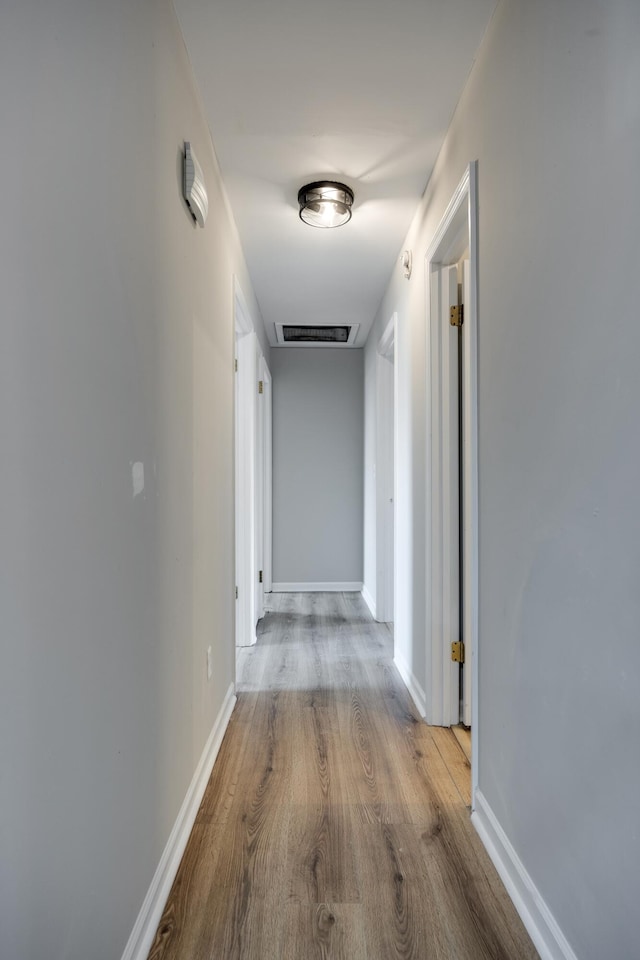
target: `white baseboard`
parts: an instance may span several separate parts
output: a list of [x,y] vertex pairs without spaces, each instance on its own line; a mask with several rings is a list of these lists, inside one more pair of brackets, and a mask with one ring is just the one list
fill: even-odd
[[426,697],[425,692],[403,659],[397,653],[394,657],[394,662],[407,688],[421,718],[424,718],[426,714]]
[[361,592],[363,587],[362,581],[357,582],[352,582],[286,582],[272,583],[272,592],[284,593],[295,592]]
[[480,790],[475,790],[475,809],[471,819],[496,869],[542,960],[578,960],[559,926],[498,821],[490,806]]
[[205,746],[150,886],[121,960],[146,960],[190,834],[207,784],[235,703],[234,684],[231,683]]
[[363,585],[361,593],[364,600],[371,613],[374,620],[376,619],[376,603],[366,585]]
[[236,645],[238,647],[247,647],[255,645],[257,641],[257,632],[255,626],[252,631],[250,631],[248,639],[244,642],[237,642]]

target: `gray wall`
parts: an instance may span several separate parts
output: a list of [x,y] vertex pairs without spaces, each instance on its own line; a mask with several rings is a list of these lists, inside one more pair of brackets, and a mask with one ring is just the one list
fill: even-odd
[[[580,960],[624,959],[638,955],[637,892],[640,887],[640,834],[638,830],[640,696],[640,592],[637,585],[640,568],[640,448],[638,437],[640,329],[632,282],[640,256],[638,170],[640,151],[640,5],[634,0],[539,0],[506,0],[500,3],[455,116],[419,212],[403,245],[419,265],[468,161],[479,160],[479,672],[479,787]],[[378,337],[394,308],[417,341],[424,338],[424,269],[415,269],[409,285],[396,271],[377,318]],[[419,398],[423,367],[413,372],[410,389]],[[408,639],[415,651],[425,644],[420,629]],[[629,310],[615,308],[630,297]]]
[[[0,254],[2,424],[0,752],[0,954],[4,960],[112,960],[121,956],[207,739],[234,675],[233,620],[233,273],[257,316],[257,309],[221,189],[206,122],[201,114],[186,53],[170,0],[10,2],[3,2],[0,38],[0,125],[6,141],[0,159],[3,188]],[[182,140],[192,140],[209,188],[210,214],[205,230],[195,227],[180,197]],[[132,464],[144,463],[145,491],[133,497]],[[212,644],[216,666],[210,683],[206,678],[206,647]]]
[[362,582],[363,504],[363,350],[354,349],[321,348],[279,348],[271,352],[271,369],[273,381],[273,582]]

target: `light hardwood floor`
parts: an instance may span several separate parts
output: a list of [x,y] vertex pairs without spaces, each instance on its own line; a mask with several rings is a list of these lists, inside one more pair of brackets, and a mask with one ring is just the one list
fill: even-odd
[[387,627],[373,622],[359,594],[274,594],[255,647],[240,651],[237,704],[150,953],[151,960],[441,960],[518,960],[538,957],[469,820],[470,787],[469,762],[452,731],[423,725],[392,662],[392,643]]

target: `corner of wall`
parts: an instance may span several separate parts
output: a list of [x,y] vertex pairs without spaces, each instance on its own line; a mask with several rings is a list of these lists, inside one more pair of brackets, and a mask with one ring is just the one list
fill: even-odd
[[230,684],[220,710],[204,748],[181,807],[122,956],[122,960],[146,960],[191,832],[200,805],[232,713],[236,702],[234,684]]
[[542,960],[578,960],[537,887],[524,866],[481,791],[477,790],[475,794],[475,809],[472,815],[472,822],[484,845]]

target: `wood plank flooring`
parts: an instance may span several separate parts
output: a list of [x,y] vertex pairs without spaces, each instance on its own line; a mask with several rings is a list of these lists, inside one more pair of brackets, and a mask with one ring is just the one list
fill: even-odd
[[511,960],[533,960],[538,956],[469,820],[470,787],[469,762],[452,731],[423,725],[392,662],[392,643],[387,627],[373,622],[359,594],[274,594],[255,647],[240,651],[238,700],[149,956],[151,960]]
[[452,728],[451,729],[468,761],[471,763],[471,729],[459,725]]

